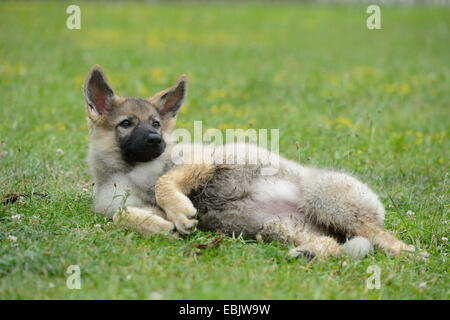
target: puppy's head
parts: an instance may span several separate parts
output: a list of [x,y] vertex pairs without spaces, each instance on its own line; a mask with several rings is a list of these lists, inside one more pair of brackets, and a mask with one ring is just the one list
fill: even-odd
[[171,132],[175,124],[177,114],[183,103],[187,92],[187,85],[186,78],[183,74],[173,86],[156,94],[150,98],[130,98],[117,96],[107,81],[102,68],[98,65],[94,65],[88,75],[84,87],[86,110],[92,139],[97,139],[97,146],[102,144],[111,150],[120,152],[122,159],[130,164],[150,161],[160,156],[164,151]]

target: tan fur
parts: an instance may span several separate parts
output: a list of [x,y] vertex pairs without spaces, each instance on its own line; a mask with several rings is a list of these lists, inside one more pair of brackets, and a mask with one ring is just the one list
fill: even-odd
[[326,258],[330,256],[337,256],[340,252],[342,245],[337,242],[334,238],[325,235],[320,231],[305,225],[301,227],[290,221],[286,222],[282,221],[270,221],[264,225],[263,229],[259,234],[263,239],[265,238],[269,240],[276,240],[285,244],[293,244],[297,247],[289,251],[289,255],[292,257],[296,257],[304,253],[317,253],[320,258]]
[[166,174],[159,178],[155,189],[156,201],[164,210],[169,220],[174,222],[178,231],[185,234],[190,232],[197,224],[196,220],[192,219],[196,214],[196,210],[187,196],[190,192],[204,185],[212,176],[216,166],[209,164],[200,164],[198,165],[182,165],[173,169]]
[[128,206],[126,211],[119,210],[114,214],[113,219],[115,223],[128,229],[129,230],[136,232],[145,237],[157,234],[168,234],[172,233],[175,227],[174,224],[161,217],[162,213],[157,207],[149,208],[137,208]]

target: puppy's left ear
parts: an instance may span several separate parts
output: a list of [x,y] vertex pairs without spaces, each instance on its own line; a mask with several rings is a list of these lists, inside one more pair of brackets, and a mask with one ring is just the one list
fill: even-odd
[[175,117],[183,104],[187,93],[187,82],[186,75],[182,75],[173,86],[156,94],[148,100],[157,107],[160,113],[164,116]]

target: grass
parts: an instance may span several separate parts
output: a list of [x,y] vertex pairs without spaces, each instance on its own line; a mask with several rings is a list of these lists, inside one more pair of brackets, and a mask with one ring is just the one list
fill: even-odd
[[[0,3],[0,200],[0,299],[154,298],[175,299],[449,299],[448,231],[449,91],[450,11],[448,7],[382,7],[382,30],[368,30],[365,25],[367,15],[364,7],[297,5],[291,4],[205,5],[92,4],[81,2],[82,30],[67,30],[65,4],[47,3]],[[159,237],[145,239],[114,226],[92,212],[92,180],[86,162],[88,137],[83,104],[82,84],[89,68],[95,63],[102,64],[117,93],[128,96],[145,96],[167,87],[183,72],[189,75],[189,96],[179,119],[179,126],[191,129],[193,120],[203,120],[203,128],[280,128],[280,154],[305,164],[333,168],[353,173],[376,190],[387,210],[386,227],[398,237],[427,251],[432,255],[426,262],[403,258],[393,259],[379,251],[358,262],[334,259],[324,262],[286,261],[287,248],[228,237],[217,247],[204,249],[201,255],[187,253],[186,246],[208,243],[215,234],[197,232],[182,241],[172,241]],[[68,290],[66,270],[71,264],[81,267],[81,290]],[[377,265],[381,270],[381,289],[372,291],[366,287],[367,267]]]

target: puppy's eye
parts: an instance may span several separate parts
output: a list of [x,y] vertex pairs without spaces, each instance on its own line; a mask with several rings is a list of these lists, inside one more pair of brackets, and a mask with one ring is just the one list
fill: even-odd
[[127,128],[131,126],[132,122],[130,120],[126,119],[127,120],[123,120],[119,125],[124,128]]
[[152,122],[152,126],[157,129],[160,128],[160,122],[155,120],[155,121]]

